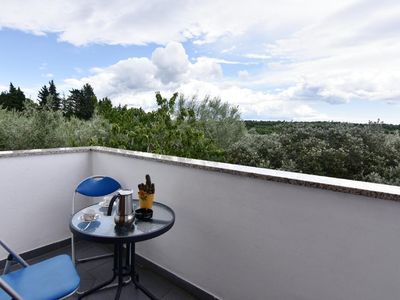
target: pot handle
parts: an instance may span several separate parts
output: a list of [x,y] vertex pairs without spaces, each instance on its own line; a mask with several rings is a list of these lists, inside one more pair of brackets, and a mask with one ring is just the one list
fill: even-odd
[[111,212],[112,212],[113,205],[116,199],[119,198],[120,194],[119,193],[115,195],[114,195],[110,201],[107,212],[107,216],[111,216]]

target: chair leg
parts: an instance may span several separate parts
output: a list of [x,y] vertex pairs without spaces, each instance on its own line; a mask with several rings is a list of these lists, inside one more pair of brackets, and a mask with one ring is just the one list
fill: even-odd
[[73,264],[76,266],[75,250],[74,237],[74,235],[71,235],[71,255]]
[[95,260],[106,258],[112,257],[115,255],[112,253],[108,253],[110,254],[104,254],[90,257],[86,258],[82,258],[80,259],[76,258],[76,262],[77,264],[79,263],[83,263]]
[[72,261],[76,267],[78,263],[83,263],[95,260],[106,258],[113,257],[114,254],[112,253],[103,254],[95,256],[84,258],[77,258],[76,253],[75,240],[73,234],[71,237],[71,255]]

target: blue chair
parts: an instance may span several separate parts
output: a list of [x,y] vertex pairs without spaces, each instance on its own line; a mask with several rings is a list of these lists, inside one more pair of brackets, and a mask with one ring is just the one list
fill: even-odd
[[[0,240],[0,245],[9,253],[3,273],[0,277],[0,300],[6,299],[29,300],[46,300],[63,299],[70,296],[76,292],[79,287],[80,282],[80,278],[69,256],[67,255],[60,255],[35,264],[30,265],[17,254],[8,247],[4,242]],[[10,267],[14,262],[18,263],[23,267],[15,271],[9,272]]]
[[[80,182],[76,188],[74,192],[72,203],[72,215],[75,214],[75,198],[77,194],[80,194],[89,197],[100,197],[108,195],[115,192],[121,188],[121,184],[111,177],[99,175],[95,175],[87,178]],[[89,261],[113,256],[113,254],[100,255],[86,258],[77,259],[76,257],[74,236],[71,234],[71,254],[74,264],[81,263]]]

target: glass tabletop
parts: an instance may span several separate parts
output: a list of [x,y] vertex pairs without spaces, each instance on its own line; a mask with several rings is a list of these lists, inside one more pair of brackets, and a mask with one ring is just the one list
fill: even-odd
[[[99,204],[95,204],[85,208],[74,214],[71,219],[70,228],[74,235],[78,236],[84,239],[107,243],[124,242],[137,242],[153,238],[162,234],[169,230],[173,226],[175,219],[175,215],[172,209],[165,205],[157,202],[154,202],[152,207],[153,213],[152,219],[144,221],[135,218],[134,225],[131,229],[122,228],[115,226],[114,217],[118,203],[114,205],[114,207],[111,216],[107,216],[107,208],[103,207]],[[89,209],[93,209],[97,215],[94,221],[84,221],[83,216],[84,212]],[[133,200],[134,207],[138,207],[138,200]]]

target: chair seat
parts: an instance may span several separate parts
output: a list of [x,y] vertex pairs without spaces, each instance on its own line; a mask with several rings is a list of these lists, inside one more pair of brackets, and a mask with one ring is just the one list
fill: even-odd
[[[52,300],[61,298],[72,293],[79,287],[80,279],[72,262],[68,255],[60,255],[1,276],[1,277],[26,300]],[[0,299],[12,299],[9,295],[0,289]]]

